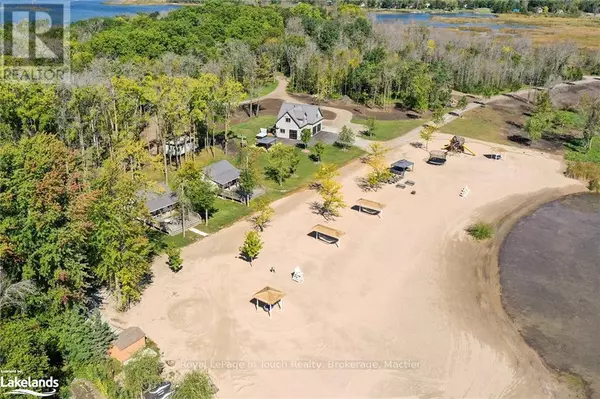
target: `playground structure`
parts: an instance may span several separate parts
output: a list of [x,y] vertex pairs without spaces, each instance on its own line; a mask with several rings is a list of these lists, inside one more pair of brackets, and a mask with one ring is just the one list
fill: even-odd
[[473,156],[477,155],[465,145],[465,140],[463,137],[459,136],[453,136],[448,145],[445,146],[445,149],[450,152],[459,153],[467,153]]

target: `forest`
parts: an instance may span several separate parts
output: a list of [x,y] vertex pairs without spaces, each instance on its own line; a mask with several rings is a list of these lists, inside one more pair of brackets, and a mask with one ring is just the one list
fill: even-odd
[[[68,384],[76,377],[91,379],[109,398],[134,398],[156,381],[160,364],[149,365],[151,370],[125,370],[126,378],[117,384],[113,377],[124,370],[106,357],[106,351],[114,337],[95,310],[103,297],[110,295],[122,311],[138,300],[151,280],[150,264],[156,255],[166,250],[164,240],[140,222],[149,216],[139,191],[156,189],[156,181],[164,181],[175,190],[182,181],[193,186],[188,195],[191,206],[213,215],[214,197],[199,179],[200,166],[187,156],[167,159],[163,144],[181,137],[193,137],[209,160],[232,151],[236,142],[229,132],[235,111],[243,100],[254,102],[263,87],[272,83],[276,74],[286,75],[292,91],[315,95],[318,100],[348,98],[360,104],[383,109],[400,108],[424,113],[445,108],[453,90],[489,96],[531,85],[548,87],[558,81],[578,79],[584,74],[600,74],[600,55],[563,42],[537,47],[521,38],[502,38],[444,32],[417,26],[374,24],[360,7],[348,3],[332,9],[302,3],[292,7],[256,6],[210,0],[198,6],[181,8],[169,13],[86,20],[74,24],[71,29],[72,75],[70,83],[52,85],[0,82],[0,356],[3,368],[17,370],[30,377],[53,376],[61,381],[61,397],[68,397]],[[257,174],[265,174],[279,186],[300,168],[314,168],[307,159],[298,160],[298,152],[278,148],[270,155],[255,156],[240,149],[236,162],[250,192],[256,184]],[[325,149],[340,164],[360,154],[349,149],[352,138],[342,150]],[[484,8],[495,1],[471,1]],[[584,9],[589,2],[571,2]],[[150,140],[147,131],[156,131],[156,137]]]

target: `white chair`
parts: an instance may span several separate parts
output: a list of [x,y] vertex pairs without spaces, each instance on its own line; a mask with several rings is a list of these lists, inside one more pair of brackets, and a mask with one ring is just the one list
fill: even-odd
[[292,280],[296,282],[304,282],[304,280],[303,273],[299,267],[296,267],[293,271],[292,276]]

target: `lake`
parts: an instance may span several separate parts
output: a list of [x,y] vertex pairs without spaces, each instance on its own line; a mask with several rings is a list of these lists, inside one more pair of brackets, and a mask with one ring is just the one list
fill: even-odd
[[[531,29],[536,27],[534,26],[490,22],[498,17],[492,14],[462,13],[400,13],[374,13],[370,14],[377,23],[403,23],[407,24],[411,23],[424,25],[439,28],[450,28],[462,26],[485,27],[495,30],[505,28],[520,29]],[[437,20],[432,20],[432,17],[453,18],[470,18],[475,22],[469,23],[448,23]]]
[[[148,5],[112,4],[106,4],[101,0],[77,0],[70,2],[70,21],[73,22],[99,17],[113,17],[119,15],[131,15],[139,13],[148,13],[165,11],[169,11],[181,7],[176,5]],[[30,1],[17,0],[9,2],[12,4],[21,4],[31,6],[32,4],[41,10],[50,10],[49,14],[52,16],[54,11],[47,7],[52,4],[65,4],[61,1],[42,0]],[[47,18],[43,13],[39,18]],[[24,17],[16,17],[16,22]]]
[[503,302],[507,312],[515,322],[525,340],[539,353],[550,366],[561,370],[574,372],[589,382],[596,398],[600,396],[600,347],[597,342],[600,323],[600,195],[586,193],[568,196],[544,205],[529,215],[518,221],[503,243],[499,260]]

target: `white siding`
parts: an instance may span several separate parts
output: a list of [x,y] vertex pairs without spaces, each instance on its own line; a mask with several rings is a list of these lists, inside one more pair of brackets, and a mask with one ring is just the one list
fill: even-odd
[[[310,129],[312,133],[314,127],[322,124],[322,120],[314,125],[309,124],[300,129],[297,125],[292,118],[291,118],[286,114],[278,121],[277,121],[275,126],[276,130],[276,136],[283,138],[290,138],[289,131],[292,130],[297,130],[297,139],[301,141],[301,131],[304,129]],[[286,121],[286,118],[289,118],[289,122]],[[322,125],[321,129],[322,131]]]

